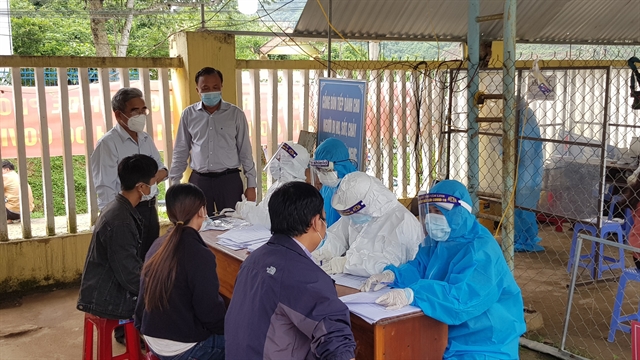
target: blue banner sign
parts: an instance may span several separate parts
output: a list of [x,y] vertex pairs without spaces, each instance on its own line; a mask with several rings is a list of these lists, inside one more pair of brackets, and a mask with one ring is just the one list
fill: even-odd
[[366,168],[364,146],[366,103],[366,81],[356,80],[335,79],[321,78],[319,84],[318,127],[318,145],[328,138],[334,137],[344,142],[349,150],[350,158],[358,162],[358,167],[362,172]]

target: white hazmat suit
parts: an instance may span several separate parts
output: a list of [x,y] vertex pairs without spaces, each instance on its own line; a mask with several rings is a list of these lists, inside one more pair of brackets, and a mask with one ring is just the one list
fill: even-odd
[[380,273],[388,265],[400,266],[414,258],[424,237],[422,228],[417,218],[397,200],[394,194],[377,179],[362,172],[355,172],[345,176],[341,181],[338,189],[332,199],[332,206],[343,216],[328,229],[326,241],[321,247],[313,252],[314,259],[322,262],[323,269],[329,273],[346,273],[362,276],[368,276]]
[[264,226],[269,230],[271,224],[268,209],[268,203],[271,196],[275,190],[284,184],[293,181],[306,181],[306,177],[305,172],[309,164],[310,156],[308,152],[303,146],[293,142],[287,141],[280,146],[277,151],[267,165],[266,169],[271,175],[274,181],[262,201],[258,205],[254,202],[244,200],[236,204],[236,212],[238,215],[252,224],[259,224]]

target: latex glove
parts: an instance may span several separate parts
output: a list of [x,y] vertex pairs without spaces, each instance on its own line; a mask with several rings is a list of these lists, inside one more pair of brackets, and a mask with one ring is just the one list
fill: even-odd
[[251,210],[255,208],[257,205],[256,203],[252,201],[248,201],[246,197],[242,194],[242,201],[236,203],[235,209],[236,215],[244,219],[246,219]]
[[344,257],[337,257],[332,259],[327,262],[323,263],[322,268],[327,274],[336,274],[343,273],[346,262],[346,257],[342,256]]
[[375,303],[386,307],[386,310],[394,310],[399,309],[412,303],[414,298],[413,292],[409,287],[404,289],[396,289],[392,290],[376,299]]
[[317,264],[321,264],[328,263],[332,258],[333,260],[334,256],[331,252],[327,251],[326,245],[322,247],[322,248],[314,250],[312,253],[312,255]]
[[377,291],[390,284],[395,280],[395,275],[391,270],[386,270],[381,273],[370,276],[363,284],[359,291],[366,292],[370,291],[371,287],[375,284],[373,291]]

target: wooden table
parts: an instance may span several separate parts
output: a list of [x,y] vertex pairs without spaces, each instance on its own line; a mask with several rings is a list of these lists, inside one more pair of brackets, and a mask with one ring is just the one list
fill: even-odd
[[[442,359],[447,343],[448,329],[447,325],[420,313],[415,313],[382,320],[371,325],[356,315],[351,314],[351,326],[357,344],[356,353],[356,359]],[[245,250],[235,251],[217,244],[217,235],[223,232],[213,231],[208,231],[201,234],[216,256],[217,262],[217,269],[220,285],[220,293],[229,300],[232,296],[235,282],[241,265],[248,255]],[[357,292],[357,290],[339,285],[336,285],[338,296],[346,295]]]

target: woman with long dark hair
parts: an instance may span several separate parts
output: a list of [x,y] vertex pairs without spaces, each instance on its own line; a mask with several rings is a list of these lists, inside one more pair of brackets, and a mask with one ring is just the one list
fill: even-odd
[[169,188],[166,194],[167,215],[174,226],[167,235],[156,240],[147,254],[142,272],[140,293],[136,308],[135,323],[143,335],[152,352],[162,360],[203,359],[224,359],[224,320],[226,309],[219,292],[219,283],[216,271],[216,259],[199,234],[199,230],[207,217],[205,194],[195,185],[186,183],[175,185]]

